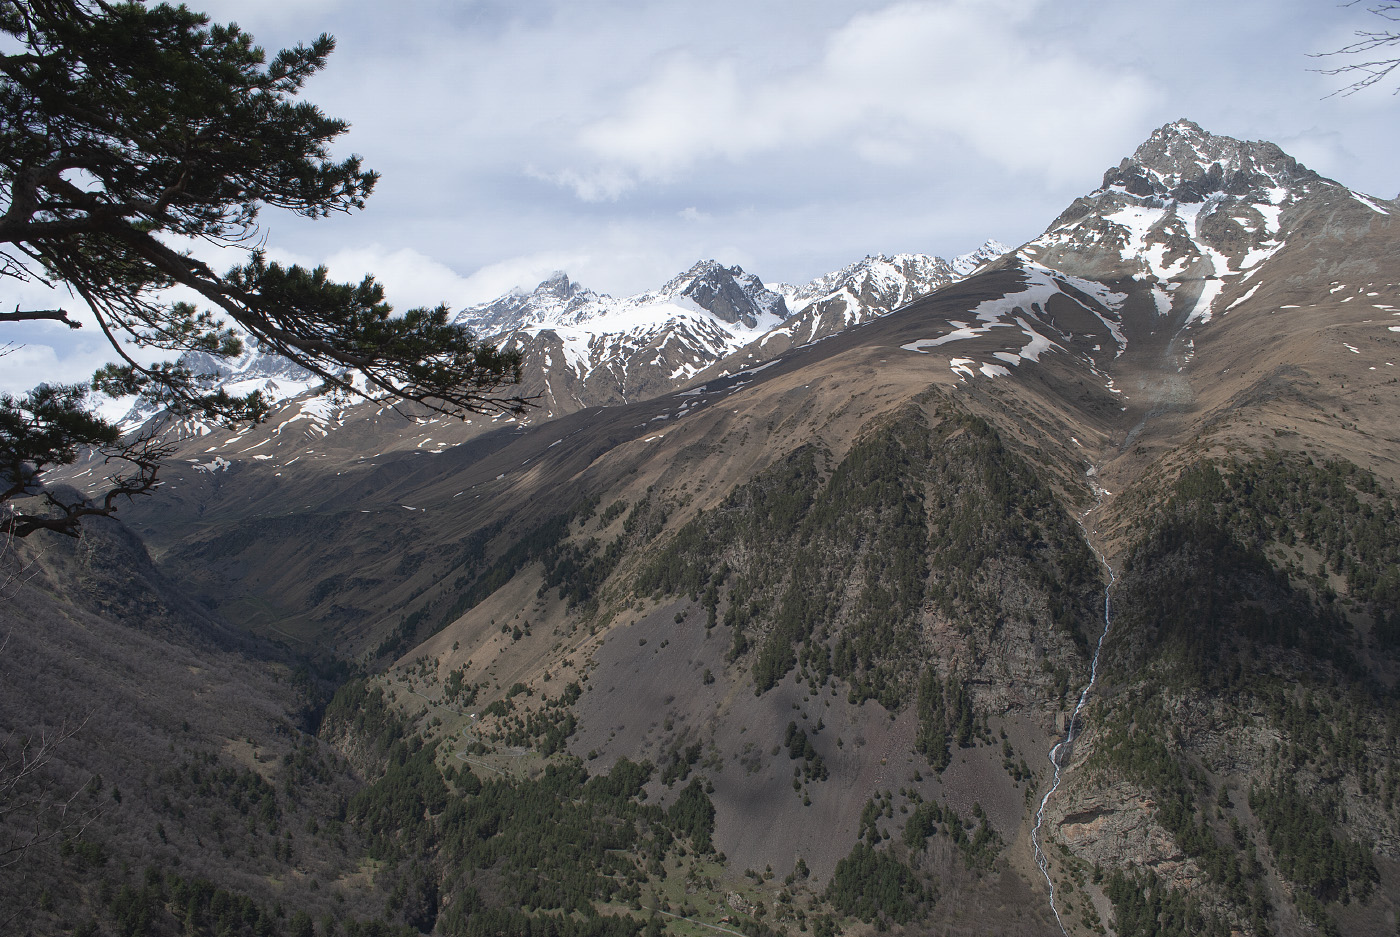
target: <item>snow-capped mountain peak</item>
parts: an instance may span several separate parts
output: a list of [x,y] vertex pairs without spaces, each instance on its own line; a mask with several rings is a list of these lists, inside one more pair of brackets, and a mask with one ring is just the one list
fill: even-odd
[[1209,133],[1189,120],[1179,120],[1157,129],[1134,153],[1106,172],[1099,188],[1071,204],[1042,236],[1021,248],[1021,256],[1053,266],[1070,259],[1078,273],[1103,278],[1134,277],[1164,284],[1157,307],[1164,313],[1174,305],[1165,283],[1184,279],[1202,285],[1189,291],[1196,298],[1193,319],[1207,318],[1212,300],[1223,284],[1220,278],[1247,274],[1284,246],[1286,217],[1295,204],[1313,192],[1343,188],[1301,165],[1272,143],[1240,140]]
[[1246,303],[1271,279],[1265,268],[1289,270],[1289,258],[1322,228],[1339,229],[1368,224],[1395,211],[1393,204],[1357,193],[1306,168],[1272,143],[1240,140],[1207,132],[1191,121],[1179,120],[1157,129],[1134,153],[1106,172],[1099,188],[1075,200],[1042,235],[1017,249],[1014,262],[1025,271],[1037,265],[1125,290],[1130,300],[1111,314],[1120,316],[1124,343],[1182,369],[1192,360],[1198,329]]
[[736,266],[726,268],[712,259],[697,263],[684,273],[671,280],[658,291],[658,296],[673,300],[682,296],[719,319],[732,324],[741,323],[751,329],[757,327],[760,319],[771,317],[786,319],[788,311],[783,295],[766,288],[760,279]]
[[556,271],[529,292],[517,288],[495,300],[466,308],[457,317],[458,322],[483,335],[495,334],[531,324],[550,323],[565,324],[586,316],[599,305],[610,299],[572,281],[564,271]]
[[[656,289],[620,299],[593,291],[557,270],[530,290],[514,289],[494,300],[463,309],[454,320],[491,343],[523,354],[523,395],[540,397],[543,418],[591,406],[633,401],[675,389],[705,369],[743,350],[748,358],[765,359],[890,312],[964,276],[1007,249],[991,239],[976,250],[948,260],[926,254],[873,255],[799,287],[765,282],[740,267],[703,259]],[[197,373],[213,375],[210,384],[241,395],[257,389],[278,404],[312,389],[320,382],[283,358],[262,353],[252,341],[243,355],[227,362],[201,355],[186,355],[181,361]],[[130,426],[154,414],[130,409],[135,399],[109,404],[103,411]]]
[[[235,397],[242,397],[258,390],[269,403],[276,404],[304,394],[322,384],[322,379],[282,356],[262,351],[256,338],[245,337],[243,351],[233,358],[222,358],[202,352],[185,352],[178,363],[195,375],[200,388],[207,391],[222,389]],[[160,412],[160,408],[142,402],[137,395],[102,399],[97,402],[97,412],[126,430],[139,426]],[[200,420],[189,420],[191,426],[204,426]]]
[[1279,188],[1289,189],[1322,179],[1318,174],[1304,167],[1274,144],[1261,141],[1243,141],[1209,133],[1191,121],[1182,119],[1159,128],[1128,158],[1105,174],[1102,190],[1121,184],[1129,193],[1192,203],[1205,201],[1212,193],[1223,193],[1238,197],[1258,196]]
[[[583,327],[590,332],[632,330],[653,320],[659,326],[679,312],[699,312],[731,325],[750,330],[774,324],[789,315],[782,295],[766,288],[760,279],[736,266],[727,268],[713,260],[700,261],[658,289],[619,299],[592,291],[572,282],[562,270],[553,274],[528,293],[517,289],[494,301],[467,308],[456,319],[482,335],[498,335],[510,331],[548,327]],[[637,315],[640,310],[652,310],[652,315]]]
[[996,259],[1009,252],[1011,248],[994,239],[988,239],[977,249],[971,252],[961,254],[948,261],[949,267],[960,276],[967,276],[983,264]]
[[997,241],[989,239],[977,249],[949,260],[926,254],[871,255],[838,271],[817,278],[802,287],[776,287],[786,294],[793,316],[760,341],[766,351],[776,353],[786,347],[808,343],[865,321],[882,316],[969,275],[983,264],[1004,254],[1009,249]]
[[[508,297],[488,306],[466,310],[458,320],[490,336],[495,342],[524,353],[527,378],[546,399],[551,412],[566,411],[594,403],[620,402],[662,392],[781,324],[789,313],[783,296],[741,269],[708,260],[699,262],[658,289],[629,297],[615,298],[581,290],[569,293],[561,276],[552,277],[527,296],[507,304]],[[482,326],[503,320],[510,324],[492,334]],[[608,388],[600,393],[599,380]]]

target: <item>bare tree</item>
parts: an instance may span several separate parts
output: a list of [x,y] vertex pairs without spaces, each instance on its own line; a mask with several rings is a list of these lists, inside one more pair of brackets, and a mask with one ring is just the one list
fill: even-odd
[[[65,718],[53,726],[44,726],[25,732],[12,728],[0,735],[0,874],[15,882],[23,880],[29,872],[34,850],[80,836],[98,814],[96,798],[80,798],[96,780],[95,774],[82,784],[69,788],[56,785],[49,773],[50,765],[59,749],[74,738],[86,725],[87,719],[71,720]],[[0,928],[8,931],[24,907],[0,908]],[[10,637],[8,633],[0,641],[0,660],[4,659]]]
[[[1352,79],[1351,83],[1329,95],[1351,95],[1383,80],[1400,65],[1400,54],[1394,54],[1400,46],[1400,25],[1389,25],[1379,29],[1355,31],[1356,41],[1330,52],[1318,53],[1313,57],[1324,58],[1336,56],[1354,57],[1337,67],[1315,70],[1324,75],[1342,75]],[[1367,7],[1367,12],[1384,20],[1390,24],[1400,24],[1400,0],[1385,0]],[[1352,0],[1342,6],[1356,6],[1361,0]],[[1400,93],[1399,86],[1394,93]]]
[[[11,531],[0,527],[0,601],[9,601],[21,585],[38,573],[38,561],[36,556],[27,556],[21,553],[19,538]],[[8,640],[8,636],[4,641],[0,641],[0,651]],[[42,556],[44,548],[40,547],[37,555]]]
[[[22,861],[29,849],[79,832],[92,818],[73,808],[84,787],[65,795],[55,793],[40,777],[58,749],[82,729],[85,720],[76,724],[62,723],[55,727],[45,727],[33,735],[9,734],[0,745],[0,826],[9,834],[0,839],[0,873]],[[25,815],[26,823],[14,822]]]

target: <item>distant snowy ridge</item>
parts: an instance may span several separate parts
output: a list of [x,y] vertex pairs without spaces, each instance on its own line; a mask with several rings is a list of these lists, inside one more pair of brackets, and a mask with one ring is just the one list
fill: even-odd
[[592,333],[631,332],[648,325],[660,326],[678,312],[704,314],[751,331],[786,317],[788,313],[783,296],[766,288],[758,278],[736,266],[727,268],[712,260],[701,261],[656,290],[618,299],[593,291],[571,281],[565,271],[556,272],[528,293],[517,289],[494,301],[466,308],[454,320],[483,335],[496,335],[519,329],[550,327],[580,327]]
[[[257,338],[246,337],[242,353],[232,358],[222,358],[202,352],[188,352],[179,357],[179,363],[197,376],[208,376],[196,384],[202,392],[212,392],[221,389],[236,397],[242,397],[259,390],[268,402],[275,405],[308,393],[322,384],[322,379],[282,356],[261,351]],[[101,398],[96,412],[126,431],[137,428],[159,413],[159,409],[140,402],[135,395],[117,398]],[[187,430],[201,436],[207,429],[202,420],[189,420]]]
[[[888,313],[965,276],[1009,249],[991,239],[978,248],[949,260],[925,254],[873,255],[801,286],[772,285],[741,269],[704,259],[655,290],[618,299],[587,289],[559,270],[528,292],[517,288],[492,301],[463,309],[454,320],[491,342],[523,354],[524,395],[539,395],[546,418],[588,406],[628,402],[676,389],[704,369],[744,348],[756,348],[764,358]],[[255,339],[248,339],[242,355],[227,360],[196,352],[183,355],[179,362],[198,374],[212,375],[202,387],[241,396],[258,389],[274,405],[296,401],[319,388],[321,379],[284,358],[261,351]],[[100,403],[99,412],[128,431],[159,414],[128,397]],[[324,395],[305,399],[291,412],[324,427],[355,402]],[[181,432],[202,436],[212,428],[196,418],[182,422]]]
[[988,239],[980,248],[949,260],[922,254],[873,255],[834,273],[816,279],[803,287],[774,287],[784,292],[793,313],[784,323],[759,340],[759,346],[768,351],[779,351],[788,346],[806,344],[871,319],[882,316],[967,276],[989,261],[999,258],[1011,249],[997,241]]
[[991,239],[976,250],[949,260],[923,254],[874,255],[801,286],[765,284],[750,272],[703,260],[657,289],[623,299],[597,293],[556,272],[531,291],[516,290],[496,300],[465,309],[456,320],[503,347],[522,352],[528,392],[541,394],[548,413],[555,414],[586,406],[624,402],[675,389],[706,368],[743,348],[755,349],[755,356],[767,357],[890,312],[955,281],[1008,250]]

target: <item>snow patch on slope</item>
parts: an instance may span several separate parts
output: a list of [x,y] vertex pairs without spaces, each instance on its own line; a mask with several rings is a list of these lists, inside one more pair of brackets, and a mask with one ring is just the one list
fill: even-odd
[[1352,198],[1374,211],[1383,215],[1389,215],[1390,211],[1382,207],[1368,197],[1353,191],[1350,193]]
[[[1127,345],[1120,322],[1103,311],[1116,312],[1126,299],[1126,294],[1113,291],[1100,283],[1060,273],[1033,261],[1024,261],[1021,271],[1024,277],[1024,289],[981,302],[970,312],[978,324],[951,320],[952,330],[940,336],[902,344],[901,350],[923,353],[946,344],[982,336],[997,328],[1017,328],[1027,340],[1018,350],[993,352],[992,356],[1014,367],[1024,361],[1039,362],[1041,355],[1052,349],[1064,350],[1064,346],[1050,338],[1041,331],[1046,325],[1030,320],[1043,314],[1050,300],[1057,295],[1071,299],[1096,316],[1113,337],[1120,355]],[[955,358],[949,362],[955,373],[972,376],[973,359]],[[1011,373],[998,364],[977,369],[988,377]],[[1092,302],[1085,304],[1074,292],[1087,296]]]

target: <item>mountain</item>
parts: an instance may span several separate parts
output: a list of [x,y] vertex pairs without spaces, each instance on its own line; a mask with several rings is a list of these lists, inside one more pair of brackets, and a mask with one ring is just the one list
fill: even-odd
[[924,254],[900,254],[890,257],[882,255],[870,256],[841,270],[816,279],[804,287],[781,289],[793,312],[783,323],[745,348],[744,358],[764,360],[790,348],[822,339],[844,329],[888,313],[968,275],[980,266],[1005,254],[1009,249],[995,240],[988,240],[977,250],[948,260]]
[[[204,393],[222,388],[231,395],[241,397],[258,390],[269,403],[280,403],[309,394],[321,387],[321,379],[288,359],[274,353],[262,351],[256,338],[247,337],[240,355],[230,358],[221,358],[202,352],[185,352],[178,363],[200,377],[195,386]],[[101,414],[126,429],[138,426],[161,413],[160,408],[131,396],[103,400],[98,409]],[[190,420],[181,427],[182,431],[196,433],[207,430],[210,425],[198,420]]]
[[523,388],[527,394],[540,394],[546,413],[557,414],[592,405],[617,403],[654,395],[679,386],[704,366],[781,323],[789,314],[783,297],[765,288],[759,279],[737,267],[727,268],[713,261],[701,261],[657,290],[618,300],[579,287],[559,272],[528,294],[515,293],[493,303],[465,310],[457,320],[503,347],[524,353]]
[[[267,766],[276,809],[312,812],[351,783],[355,793],[315,827],[345,835],[336,863],[315,874],[317,900],[380,907],[387,923],[446,934],[650,932],[1275,935],[1392,933],[1400,900],[1400,400],[1399,206],[1316,176],[1267,143],[1236,141],[1181,120],[1163,127],[1035,239],[908,303],[901,284],[937,264],[873,257],[805,295],[703,264],[649,299],[738,331],[788,323],[841,290],[896,307],[826,335],[736,345],[676,389],[532,421],[416,422],[375,408],[315,419],[293,400],[264,427],[214,431],[184,444],[166,491],[122,511],[182,607],[276,653],[346,677],[320,725],[305,719],[280,742],[321,753],[323,781]],[[112,928],[137,893],[166,932],[185,920],[150,818],[172,827],[155,770],[107,755],[140,812],[108,811],[105,867],[47,852],[50,915]],[[248,879],[243,853],[270,849],[265,823],[242,819],[227,857],[240,894],[262,907],[312,889],[282,857],[330,849],[299,812],[265,882]],[[603,301],[561,279],[492,313],[499,328],[581,328]],[[243,748],[200,748],[231,771]],[[142,612],[117,603],[112,619],[137,630]],[[207,816],[181,835],[218,843]],[[154,699],[182,699],[186,690],[148,683]],[[27,602],[74,602],[56,585]],[[82,463],[69,480],[86,485],[99,466]],[[165,726],[178,758],[192,747]]]
[[1329,194],[1352,198],[1377,213],[1388,212],[1379,203],[1308,171],[1272,144],[1243,142],[1212,136],[1187,120],[1161,127],[1129,158],[1105,174],[1101,188],[1075,201],[1042,236],[1024,247],[1023,252],[1052,267],[1068,266],[1103,280],[1129,276],[1149,284],[1159,314],[1189,308],[1187,322],[1208,321],[1215,301],[1229,285],[1244,283],[1267,260],[1284,247],[1283,218]]
[[[726,268],[712,260],[699,262],[658,289],[622,299],[595,293],[558,271],[529,292],[517,289],[495,300],[462,310],[455,320],[497,345],[523,353],[521,392],[538,399],[540,414],[546,419],[584,407],[635,401],[682,387],[702,371],[725,371],[720,362],[736,362],[734,369],[760,362],[799,344],[814,341],[894,309],[958,279],[1008,250],[996,240],[987,240],[980,248],[949,260],[920,254],[873,256],[799,287],[780,284],[773,290],[739,267]],[[328,431],[357,421],[351,414],[382,413],[380,406],[359,406],[334,393],[315,393],[321,382],[289,360],[260,350],[256,339],[249,339],[242,355],[225,360],[201,353],[186,353],[179,363],[206,378],[199,386],[240,396],[259,389],[271,403],[289,405],[283,419],[307,418]],[[102,402],[98,411],[128,430],[159,415],[160,410],[131,396]],[[178,423],[179,432],[203,434],[214,425],[195,417]]]
[[993,240],[951,261],[918,254],[870,257],[798,288],[780,284],[771,289],[742,269],[703,260],[656,290],[620,299],[594,293],[557,272],[530,292],[516,291],[495,301],[464,310],[456,320],[503,347],[523,352],[523,388],[527,394],[539,395],[546,415],[560,415],[583,407],[635,401],[682,387],[698,374],[729,358],[749,364],[761,362],[795,345],[811,342],[899,307],[952,282],[1007,249]]

